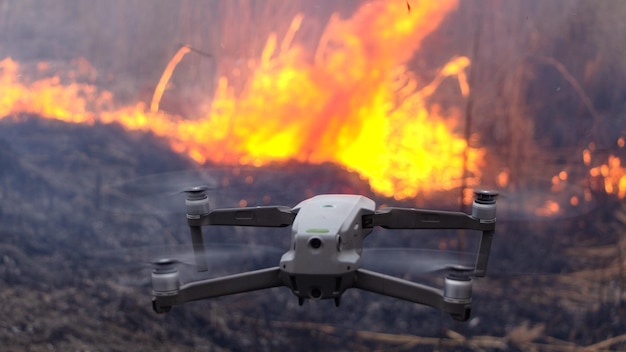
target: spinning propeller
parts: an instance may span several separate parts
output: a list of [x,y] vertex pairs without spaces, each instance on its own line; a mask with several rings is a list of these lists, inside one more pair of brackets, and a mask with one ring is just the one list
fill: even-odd
[[[263,205],[279,203],[286,204],[295,204],[311,193],[334,193],[338,191],[323,185],[294,184],[293,179],[300,176],[287,174],[279,169],[267,169],[248,166],[226,167],[213,166],[202,169],[194,169],[143,176],[106,187],[109,196],[104,199],[105,209],[117,213],[160,214],[185,214],[185,208],[181,206],[186,198],[186,193],[199,185],[203,185],[205,192],[211,199],[211,206],[230,206],[242,204],[256,204]],[[568,180],[555,186],[548,180],[536,180],[524,186],[512,186],[499,188],[498,222],[539,221],[550,221],[577,217],[589,213],[598,206],[593,194],[584,185]],[[454,195],[454,191],[443,196]],[[410,204],[410,200],[399,203]]]
[[415,248],[364,248],[362,258],[362,267],[371,270],[379,271],[399,276],[430,274],[451,271],[460,271],[473,272],[476,259],[476,253]]

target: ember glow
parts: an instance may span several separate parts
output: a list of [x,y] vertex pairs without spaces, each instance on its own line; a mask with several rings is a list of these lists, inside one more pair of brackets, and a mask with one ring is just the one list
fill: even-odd
[[[479,180],[484,154],[484,149],[470,147],[461,135],[462,107],[442,109],[428,101],[443,81],[451,79],[458,83],[459,97],[470,93],[465,71],[470,63],[466,57],[453,57],[431,82],[425,82],[405,65],[420,48],[424,38],[436,29],[447,14],[456,8],[456,1],[421,2],[412,6],[409,14],[403,2],[381,1],[363,4],[348,20],[332,15],[316,48],[301,47],[293,40],[305,18],[297,14],[285,34],[270,33],[260,58],[247,60],[252,72],[244,89],[237,95],[229,82],[228,72],[219,78],[211,110],[204,116],[188,117],[174,116],[158,110],[159,99],[166,91],[167,74],[160,81],[149,109],[141,102],[133,106],[116,106],[113,94],[86,83],[72,82],[58,76],[28,82],[22,79],[19,65],[9,58],[0,62],[0,116],[5,117],[20,113],[30,113],[74,123],[119,123],[127,129],[151,132],[167,140],[173,149],[190,157],[199,163],[246,164],[260,166],[268,163],[294,160],[310,163],[337,163],[367,179],[374,190],[384,195],[399,198],[413,197],[421,192],[446,190],[458,187],[464,174],[464,164],[473,180]],[[176,55],[166,70],[169,75],[188,50]]]
[[620,158],[610,154],[607,162],[599,166],[590,169],[589,173],[592,179],[596,179],[599,180],[601,185],[607,194],[614,194],[621,198],[626,198],[626,169],[623,165],[622,167]]

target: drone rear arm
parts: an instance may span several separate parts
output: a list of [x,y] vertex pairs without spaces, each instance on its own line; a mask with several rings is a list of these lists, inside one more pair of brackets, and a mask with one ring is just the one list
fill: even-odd
[[280,270],[278,267],[274,267],[265,269],[216,278],[208,279],[185,284],[175,291],[162,292],[158,291],[153,291],[153,306],[156,312],[160,313],[169,311],[172,306],[181,304],[192,301],[222,296],[232,294],[241,293],[264,289],[281,286],[284,285],[279,276]]
[[213,210],[208,213],[193,217],[188,217],[189,226],[225,225],[236,226],[275,227],[283,227],[291,225],[296,215],[289,206],[258,206],[256,207],[232,208],[217,209]]
[[444,311],[451,314],[454,319],[465,321],[469,318],[470,310],[470,297],[465,301],[449,302],[444,297],[444,291],[431,287],[395,277],[363,269],[357,269],[354,287],[364,290],[416,303],[430,306]]
[[187,218],[192,240],[196,261],[198,271],[207,271],[208,267],[206,263],[204,252],[204,244],[202,230],[202,226],[215,225],[246,226],[269,227],[283,227],[291,225],[295,219],[296,213],[290,208],[286,206],[264,206],[237,208],[229,208],[209,210],[208,198],[203,192],[205,191],[201,190],[191,192],[186,200],[187,206]]
[[410,208],[399,208],[391,207],[380,209],[374,214],[364,216],[364,223],[369,227],[379,226],[388,229],[464,229],[485,231],[495,229],[495,221],[486,221],[472,217],[462,212],[440,211]]
[[384,208],[377,211],[374,214],[364,215],[363,222],[365,227],[371,227],[378,226],[389,229],[460,229],[477,230],[482,231],[482,234],[475,267],[474,275],[480,277],[484,277],[486,273],[492,240],[495,230],[496,221],[495,216],[495,201],[488,203],[480,203],[474,202],[473,216],[460,212],[440,211],[410,208]]

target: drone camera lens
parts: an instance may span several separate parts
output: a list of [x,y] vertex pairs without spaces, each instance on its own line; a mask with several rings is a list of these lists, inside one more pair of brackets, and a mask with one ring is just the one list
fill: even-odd
[[322,291],[318,288],[312,288],[309,293],[310,297],[313,299],[320,299],[322,296]]
[[309,246],[314,249],[318,249],[322,247],[322,241],[320,238],[316,237],[309,239]]

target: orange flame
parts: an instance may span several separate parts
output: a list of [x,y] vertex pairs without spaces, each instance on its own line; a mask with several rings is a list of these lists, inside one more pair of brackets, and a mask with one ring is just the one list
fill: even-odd
[[[626,167],[621,166],[621,159],[612,153],[608,157],[606,161],[598,166],[593,167],[589,169],[589,175],[591,180],[596,181],[591,184],[597,186],[591,188],[602,188],[601,190],[608,194],[616,195],[620,198],[626,198]],[[583,161],[588,167],[591,163],[591,153],[595,148],[595,143],[590,143],[589,148],[583,151]],[[624,137],[619,137],[616,142],[618,149],[623,149],[625,145],[625,141]]]
[[172,59],[171,59],[163,73],[155,89],[152,100],[150,106],[150,113],[156,113],[159,109],[160,101],[165,90],[168,82],[176,66],[182,59],[185,55],[192,50],[187,46],[182,46],[176,53]]
[[[95,118],[94,111],[106,104],[113,96],[107,92],[98,95],[96,87],[86,84],[73,82],[65,85],[59,76],[37,80],[29,84],[18,81],[21,75],[18,64],[9,58],[0,61],[0,109],[0,117],[4,117],[19,113],[30,113],[58,119],[63,121],[76,123],[93,122]],[[46,67],[42,63],[41,68]]]
[[25,112],[75,123],[116,122],[131,130],[150,131],[167,140],[174,150],[185,154],[200,163],[209,162],[261,165],[277,161],[295,160],[311,163],[331,162],[340,164],[368,179],[373,189],[384,195],[407,199],[427,190],[445,190],[460,186],[466,153],[468,173],[478,181],[484,153],[483,149],[469,147],[466,141],[454,132],[461,115],[457,110],[444,114],[428,100],[448,76],[457,79],[460,94],[466,96],[469,91],[465,71],[470,61],[464,57],[453,58],[429,84],[424,84],[406,67],[406,63],[420,47],[423,39],[437,28],[445,16],[456,7],[456,0],[423,2],[408,12],[396,2],[383,1],[364,4],[350,19],[341,19],[336,15],[331,17],[314,53],[294,43],[294,38],[304,18],[301,14],[296,16],[280,44],[276,33],[271,34],[259,59],[248,61],[252,73],[244,90],[236,97],[226,75],[219,78],[211,111],[204,117],[185,119],[158,111],[158,102],[165,89],[167,78],[186,51],[178,51],[160,82],[149,111],[144,103],[118,108],[113,108],[113,95],[88,84],[72,82],[65,83],[57,76],[28,83],[18,81],[19,65],[10,59],[0,61],[0,117]]
[[613,155],[609,155],[607,163],[601,165],[590,169],[589,173],[592,178],[601,179],[604,190],[607,194],[614,194],[621,198],[626,198],[626,168],[622,167],[620,158]]

